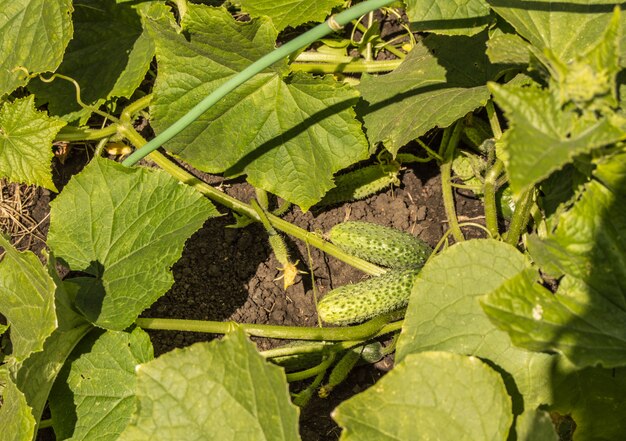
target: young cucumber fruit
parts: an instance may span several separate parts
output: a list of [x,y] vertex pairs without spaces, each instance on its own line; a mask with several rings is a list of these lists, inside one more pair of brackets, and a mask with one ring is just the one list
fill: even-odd
[[337,186],[329,191],[318,204],[318,206],[324,206],[362,199],[367,197],[387,188],[392,184],[397,185],[401,185],[398,176],[400,169],[400,164],[396,162],[392,162],[387,164],[373,164],[335,177],[335,185]]
[[349,221],[338,224],[331,229],[329,235],[330,241],[343,250],[355,256],[386,267],[397,269],[410,268],[414,269],[422,267],[432,251],[431,247],[420,239],[402,231],[372,223],[357,221]]
[[317,311],[320,318],[325,322],[330,324],[347,325],[361,322],[384,313],[404,307],[408,303],[415,277],[419,273],[418,269],[390,270],[382,275],[357,283],[339,287],[329,292],[317,305]]

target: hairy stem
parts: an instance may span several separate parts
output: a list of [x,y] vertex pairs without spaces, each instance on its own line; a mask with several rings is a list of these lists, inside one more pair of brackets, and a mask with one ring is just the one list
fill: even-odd
[[371,61],[359,60],[345,63],[322,63],[300,62],[295,62],[290,65],[290,69],[295,72],[299,71],[313,73],[373,73],[393,71],[401,64],[402,60],[395,60]]
[[507,234],[506,233],[505,241],[513,246],[517,246],[520,238],[527,225],[530,216],[530,212],[533,205],[534,188],[531,188],[521,195],[516,205]]
[[455,207],[453,189],[451,184],[452,164],[454,153],[459,141],[462,128],[462,124],[458,122],[453,126],[446,128],[444,134],[440,151],[444,161],[440,167],[441,172],[442,190],[443,203],[448,221],[449,227],[456,242],[461,242],[465,240],[464,236],[459,225]]
[[288,382],[301,381],[318,375],[325,372],[330,366],[334,361],[336,355],[332,353],[327,357],[320,363],[316,366],[302,371],[286,374],[286,378]]
[[196,332],[218,334],[225,334],[238,327],[251,336],[285,339],[302,340],[329,341],[364,340],[395,331],[402,326],[402,321],[386,324],[393,315],[385,314],[359,325],[346,327],[331,327],[327,328],[287,326],[256,324],[239,324],[232,322],[207,321],[157,318],[138,318],[134,323],[142,329],[155,330],[163,330]]
[[499,234],[497,216],[496,197],[496,193],[498,189],[497,184],[498,179],[504,168],[504,164],[501,160],[497,159],[486,175],[483,189],[484,195],[484,205],[486,226],[492,237],[498,237]]

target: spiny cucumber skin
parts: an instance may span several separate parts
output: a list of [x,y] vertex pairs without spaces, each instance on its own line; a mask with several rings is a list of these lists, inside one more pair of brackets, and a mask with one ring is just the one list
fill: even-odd
[[379,276],[357,283],[339,287],[331,291],[318,303],[317,310],[319,317],[328,324],[347,325],[362,322],[379,315],[406,306],[410,297],[414,280],[419,270],[413,269],[406,269],[402,270],[391,270]]
[[376,164],[367,166],[335,177],[335,183],[336,187],[329,190],[323,198],[318,204],[320,206],[332,205],[355,200],[363,199],[380,191],[386,188],[391,184],[400,185],[398,175],[400,168],[399,163],[392,163],[388,164]]
[[330,231],[329,237],[332,243],[348,253],[376,264],[395,269],[412,268],[421,268],[432,252],[432,248],[422,240],[400,230],[368,222],[354,221],[348,221],[334,226]]

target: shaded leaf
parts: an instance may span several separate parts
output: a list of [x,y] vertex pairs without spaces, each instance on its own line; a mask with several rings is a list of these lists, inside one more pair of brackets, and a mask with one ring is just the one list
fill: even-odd
[[7,177],[10,181],[40,186],[57,191],[52,179],[51,162],[53,158],[52,143],[56,135],[66,123],[56,118],[49,117],[43,112],[37,111],[34,106],[34,97],[31,95],[25,98],[18,99],[11,103],[7,102],[0,108],[0,176]]
[[38,74],[43,72],[55,70],[61,62],[65,48],[72,36],[72,0],[51,1],[47,0],[0,0],[0,34],[2,38],[0,42],[0,98],[28,82],[27,73],[18,68],[25,68],[29,74]]
[[[205,113],[175,138],[166,144],[167,149],[204,171],[232,176],[246,173],[250,183],[280,196],[306,210],[317,202],[333,185],[333,173],[369,156],[368,144],[352,109],[359,95],[348,86],[335,81],[332,77],[315,78],[306,74],[297,74],[283,80],[287,71],[285,63],[280,62],[240,86]],[[156,42],[159,71],[155,87],[155,99],[151,109],[153,126],[157,132],[164,130],[215,89],[274,48],[276,32],[268,19],[260,19],[247,23],[236,22],[226,10],[191,5],[183,23],[189,41],[166,21],[152,21],[149,27]]]
[[606,367],[626,365],[626,257],[626,217],[623,212],[626,201],[626,153],[602,159],[594,172],[595,178],[586,185],[581,197],[570,210],[561,214],[555,231],[545,239],[532,239],[531,252],[541,266],[549,265],[553,273],[556,267],[564,276],[555,295],[536,283],[540,278],[535,270],[527,270],[519,275],[517,280],[503,286],[487,296],[483,301],[483,306],[493,320],[502,328],[507,330],[516,344],[535,350],[552,350],[562,352],[576,364],[582,366],[601,364]]
[[395,154],[400,147],[434,127],[446,127],[487,101],[489,94],[485,84],[495,73],[495,67],[490,65],[485,54],[486,32],[472,37],[458,36],[454,37],[430,36],[421,41],[407,56],[399,67],[390,74],[378,76],[363,76],[359,88],[366,103],[362,110],[368,136],[372,143],[382,142],[388,150]]
[[614,143],[626,137],[624,121],[616,116],[594,117],[580,116],[572,109],[562,109],[558,99],[548,91],[534,87],[520,87],[502,86],[491,82],[489,87],[497,104],[503,108],[511,126],[501,139],[498,146],[500,155],[506,165],[511,187],[515,194],[520,194],[533,185],[546,178],[553,172],[572,162],[575,156]]
[[76,405],[77,420],[71,441],[94,439],[94,434],[98,433],[97,440],[115,440],[128,424],[136,407],[135,391],[137,382],[135,368],[139,364],[149,362],[153,357],[152,346],[148,335],[137,327],[131,333],[109,331],[100,336],[95,342],[90,352],[83,354],[73,363],[69,377],[69,385],[74,394],[74,401]]
[[333,8],[344,4],[343,0],[320,0],[313,2],[306,0],[240,0],[242,10],[248,13],[254,18],[262,16],[267,16],[271,18],[272,22],[278,31],[280,31],[289,26],[294,27],[307,22],[323,22],[331,12]]
[[2,234],[0,234],[0,245],[5,251],[4,257],[0,263],[0,313],[8,320],[13,351],[10,357],[16,362],[21,362],[29,357],[32,353],[43,350],[45,341],[57,327],[57,321],[54,302],[55,284],[35,254],[30,251],[18,252]]
[[[84,103],[97,105],[112,97],[130,97],[143,80],[154,55],[154,42],[143,29],[139,12],[150,13],[167,12],[169,8],[157,2],[147,2],[140,6],[134,6],[130,4],[116,4],[115,0],[74,0],[74,37],[69,44],[61,64],[56,72],[67,76],[77,81],[80,86],[81,98]],[[61,79],[57,79],[51,83],[33,81],[30,88],[36,92],[39,101],[48,103],[48,108],[51,113],[58,115],[70,114],[82,110],[76,99],[76,92],[73,84]],[[74,119],[81,114],[76,113],[68,119]]]
[[615,6],[621,4],[616,1],[578,0],[571,2],[561,2],[557,3],[550,0],[538,0],[521,3],[517,0],[487,0],[493,10],[501,16],[514,27],[519,34],[540,50],[549,49],[562,61],[569,62],[578,54],[583,53],[600,39],[608,26]]
[[473,35],[483,30],[490,21],[490,12],[489,5],[483,0],[457,0],[442,2],[428,2],[420,0],[406,0],[406,13],[411,23],[411,29],[422,32],[426,31],[446,35]]
[[426,352],[407,356],[390,372],[372,387],[340,404],[333,413],[333,417],[343,429],[340,440],[425,440],[434,439],[457,440],[505,440],[512,422],[511,402],[500,376],[476,357],[468,357],[445,352]]
[[428,262],[417,277],[407,311],[404,326],[398,342],[396,360],[402,360],[410,354],[426,351],[441,350],[480,357],[489,360],[503,370],[508,389],[522,394],[525,407],[535,407],[551,401],[548,374],[554,361],[552,356],[520,350],[512,345],[509,336],[491,323],[479,305],[479,298],[504,284],[530,265],[524,255],[511,246],[495,240],[485,239],[468,241],[455,245]]
[[298,412],[290,400],[283,370],[266,362],[241,330],[226,336],[220,341],[215,340],[209,343],[198,343],[183,349],[177,349],[137,368],[138,384],[137,394],[139,405],[134,420],[121,435],[119,441],[143,440],[154,437],[164,441],[185,439],[254,440],[299,440],[297,429]]
[[551,411],[556,411],[563,415],[571,415],[577,425],[573,437],[574,441],[622,441],[626,432],[626,368],[612,369],[590,368],[580,370],[563,359],[555,370],[553,379],[556,401],[550,408]]
[[180,183],[164,172],[139,168],[130,169],[109,160],[95,158],[82,172],[74,176],[61,195],[51,203],[50,228],[48,243],[58,258],[65,260],[73,270],[82,271],[90,275],[75,282],[80,284],[76,303],[89,320],[100,326],[120,331],[132,324],[138,315],[169,289],[174,282],[170,269],[180,256],[185,241],[208,217],[219,215],[213,205],[193,189]]

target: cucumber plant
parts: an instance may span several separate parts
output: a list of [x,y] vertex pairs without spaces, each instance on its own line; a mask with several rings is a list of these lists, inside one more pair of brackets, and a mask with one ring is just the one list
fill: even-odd
[[[618,2],[502,2],[477,0],[443,2],[434,9],[429,2],[383,0],[306,2],[241,0],[234,2],[72,0],[0,0],[0,178],[58,192],[51,205],[45,264],[30,251],[18,252],[9,238],[0,234],[0,305],[2,342],[0,357],[0,438],[35,440],[40,429],[51,426],[58,439],[299,439],[298,408],[315,398],[323,384],[341,381],[356,357],[352,349],[393,337],[395,367],[373,386],[338,405],[331,414],[342,430],[341,439],[558,439],[558,422],[567,421],[575,440],[621,440],[626,429],[625,231],[626,133],[622,88],[624,18]],[[320,316],[334,326],[305,327],[139,317],[174,283],[170,268],[180,257],[186,240],[205,222],[221,215],[222,209],[263,225],[272,238],[284,233],[365,272],[371,279],[339,288],[319,301]],[[330,241],[294,225],[275,213],[229,196],[188,171],[192,168],[220,177],[243,177],[261,193],[272,194],[304,211],[335,198],[343,187],[351,198],[367,196],[362,187],[397,185],[399,164],[426,162],[439,173],[447,228],[434,252],[399,233],[360,226],[371,238],[344,246],[346,223],[330,234]],[[74,143],[97,143],[97,155],[61,189],[51,171],[55,145],[68,152]],[[226,335],[154,357],[148,329]],[[484,222],[466,222],[456,214],[457,188],[469,182],[484,205]],[[259,352],[248,336],[307,342]],[[497,208],[504,187],[515,201],[508,220]],[[390,159],[370,168],[360,167],[381,149]],[[462,174],[456,158],[464,151],[475,159]],[[279,365],[290,355],[302,362],[287,372]],[[384,22],[396,19],[398,33],[387,33]],[[106,151],[124,157],[121,163],[100,156]],[[363,179],[356,186],[345,181],[354,177]]]

